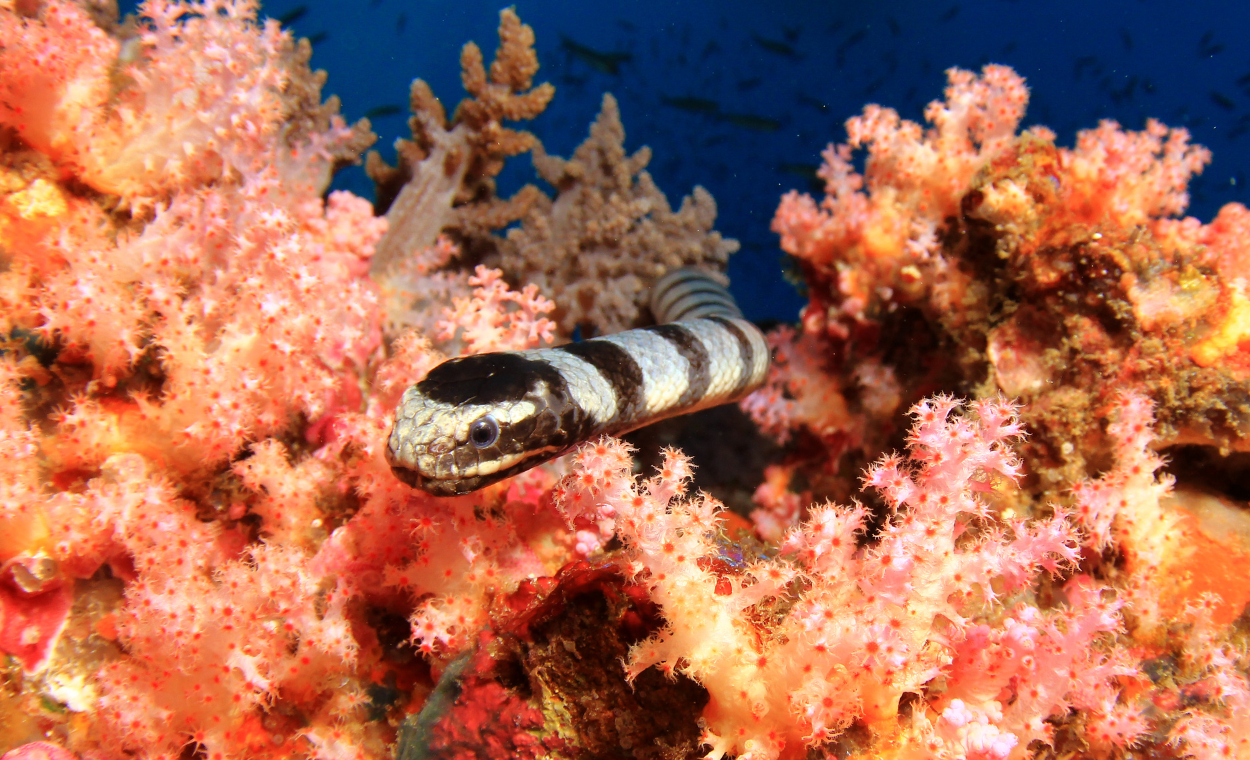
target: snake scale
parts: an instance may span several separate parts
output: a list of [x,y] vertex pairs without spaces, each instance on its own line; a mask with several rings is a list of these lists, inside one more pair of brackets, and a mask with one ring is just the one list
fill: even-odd
[[424,379],[407,389],[396,409],[386,455],[397,478],[434,495],[447,496],[471,492],[561,455],[585,440],[604,434],[619,435],[663,419],[739,400],[764,383],[771,357],[762,332],[744,318],[729,293],[704,271],[683,268],[667,274],[651,288],[651,311],[659,324],[550,348],[480,354],[449,360],[432,369]]

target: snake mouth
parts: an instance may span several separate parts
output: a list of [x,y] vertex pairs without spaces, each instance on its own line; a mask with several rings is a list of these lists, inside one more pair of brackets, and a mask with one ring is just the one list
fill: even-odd
[[391,469],[396,478],[407,485],[435,496],[445,497],[463,495],[479,489],[493,481],[482,477],[449,478],[445,479],[428,477],[416,470],[392,463]]
[[478,465],[474,474],[449,470],[446,477],[429,476],[416,469],[400,463],[391,458],[391,468],[396,478],[408,485],[435,496],[455,496],[467,494],[520,473],[533,466],[532,459],[539,456],[540,463],[568,451],[569,446],[546,446],[541,448],[492,460],[486,466]]

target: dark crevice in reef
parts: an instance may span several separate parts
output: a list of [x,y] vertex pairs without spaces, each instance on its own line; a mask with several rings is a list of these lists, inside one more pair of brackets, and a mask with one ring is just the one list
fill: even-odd
[[1165,460],[1164,471],[1176,478],[1178,486],[1200,490],[1222,496],[1234,501],[1244,503],[1250,500],[1250,452],[1232,452],[1224,454],[1214,447],[1197,445],[1182,445],[1168,448],[1161,452]]

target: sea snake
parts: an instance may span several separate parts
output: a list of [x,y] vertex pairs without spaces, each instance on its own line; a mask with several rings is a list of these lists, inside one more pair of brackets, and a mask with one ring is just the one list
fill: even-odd
[[739,400],[764,383],[770,362],[769,349],[760,330],[744,318],[729,293],[705,272],[679,268],[654,284],[649,305],[658,324],[552,348],[472,355],[443,362],[405,392],[395,412],[386,454],[395,476],[410,485],[439,496],[466,494],[559,456],[580,443],[601,434],[619,435],[659,420]]

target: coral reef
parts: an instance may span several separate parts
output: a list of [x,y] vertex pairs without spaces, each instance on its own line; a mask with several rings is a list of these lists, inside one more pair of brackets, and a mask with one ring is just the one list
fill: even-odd
[[[1183,218],[1188,179],[1210,159],[1184,132],[1151,122],[1139,133],[1106,122],[1065,149],[1041,126],[1016,135],[1029,92],[1011,69],[952,70],[945,99],[929,105],[927,130],[875,105],[848,123],[849,143],[825,151],[826,198],[784,197],[773,224],[806,278],[811,299],[800,326],[776,329],[771,383],[742,405],[780,444],[757,486],[751,523],[690,486],[695,461],[675,449],[640,454],[610,438],[471,495],[436,499],[397,482],[382,456],[392,411],[402,391],[450,355],[529,348],[637,324],[647,283],[673,266],[721,267],[737,245],[712,230],[716,204],[699,188],[675,213],[644,170],[650,152],[626,153],[620,115],[609,95],[587,141],[568,160],[548,156],[534,136],[502,124],[536,117],[555,94],[537,75],[533,33],[510,9],[500,13],[500,48],[489,68],[474,44],[461,55],[467,98],[450,117],[422,82],[412,85],[412,133],[393,168],[370,156],[379,204],[327,189],[332,173],[373,140],[367,124],[345,125],[300,44],[246,0],[148,1],[131,23],[97,2],[0,3],[0,653],[0,749],[9,758],[739,757],[873,756],[1007,759],[1047,754],[1250,757],[1250,691],[1245,650],[1250,521],[1227,488],[1247,452],[1250,211],[1229,205],[1210,224]],[[528,152],[555,199],[531,186],[501,200],[493,182],[507,159]]]
[[[716,201],[700,186],[675,211],[644,169],[652,156],[645,146],[630,156],[624,149],[625,133],[615,99],[605,93],[601,110],[586,139],[568,160],[547,154],[534,134],[501,126],[501,121],[531,120],[544,110],[555,92],[550,83],[532,86],[538,64],[533,48],[533,32],[509,8],[501,12],[500,47],[487,75],[478,46],[467,44],[461,58],[464,87],[473,97],[461,101],[451,120],[426,83],[417,79],[410,90],[412,139],[397,142],[399,165],[389,168],[376,153],[369,154],[368,169],[378,186],[378,204],[390,223],[373,259],[372,272],[382,290],[389,330],[430,327],[426,314],[453,297],[467,295],[466,274],[478,261],[500,269],[510,285],[535,284],[557,304],[553,314],[560,338],[568,340],[579,327],[587,334],[608,334],[643,324],[648,284],[672,269],[695,264],[719,274],[738,244],[714,231]],[[494,179],[508,157],[532,151],[536,173],[558,192],[554,200],[528,184],[509,199],[496,198]],[[521,223],[501,236],[492,233],[517,221]]]
[[[768,393],[750,404],[761,423],[778,432],[797,427],[823,438],[835,457],[862,446],[873,457],[898,430],[892,420],[897,409],[940,387],[980,395],[998,391],[1025,402],[1024,418],[1033,434],[1027,458],[1049,485],[1080,479],[1104,445],[1100,425],[1118,389],[1133,387],[1156,400],[1163,444],[1184,443],[1243,449],[1249,416],[1247,375],[1239,352],[1242,280],[1230,266],[1244,250],[1243,207],[1231,204],[1209,225],[1173,218],[1187,206],[1186,182],[1210,160],[1209,151],[1189,144],[1187,132],[1151,121],[1144,132],[1128,132],[1111,122],[1080,133],[1075,149],[1058,148],[1042,126],[1014,135],[1028,97],[1022,79],[1005,67],[987,66],[982,75],[952,69],[945,99],[928,106],[928,131],[876,105],[848,122],[849,142],[824,152],[827,195],[821,203],[793,192],[783,199],[773,223],[784,247],[800,264],[812,289],[800,336],[780,339],[789,346]],[[856,148],[867,148],[866,174],[856,174],[850,159]],[[863,430],[882,432],[869,442],[856,437]]]

